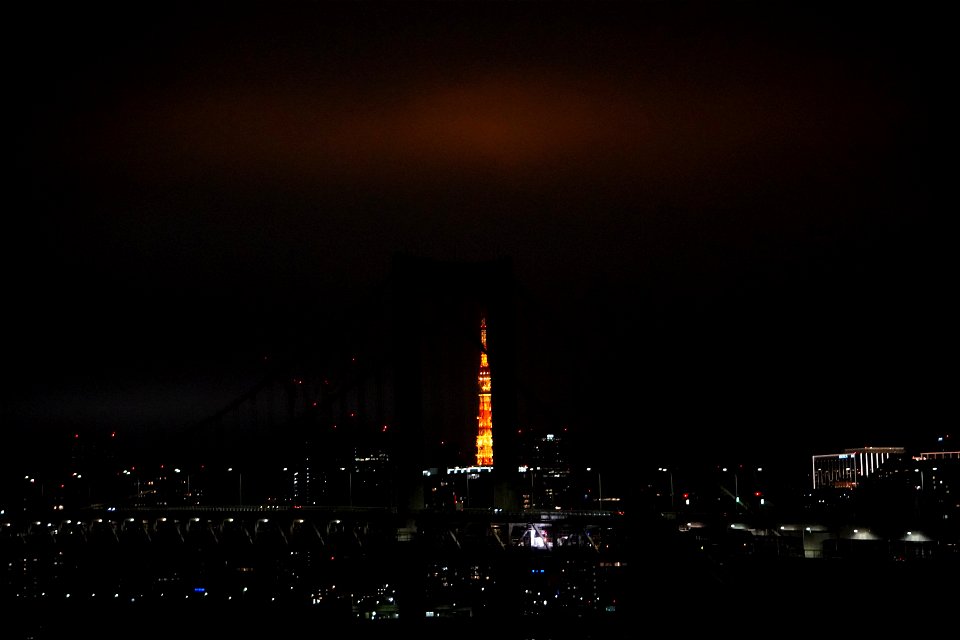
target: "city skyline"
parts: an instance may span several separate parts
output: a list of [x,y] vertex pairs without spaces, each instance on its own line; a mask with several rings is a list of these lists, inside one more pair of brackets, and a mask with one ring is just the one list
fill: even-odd
[[960,522],[951,365],[958,358],[940,121],[949,77],[946,24],[926,6],[721,1],[204,3],[148,0],[132,6],[27,4],[8,9],[7,110],[12,142],[6,223],[0,242],[4,318],[0,404],[0,597],[7,637],[60,638],[76,633],[171,638],[319,635],[611,640],[665,627],[682,636],[783,626],[808,634],[852,623],[911,632],[924,621],[953,620]]
[[[161,438],[214,416],[260,382],[269,366],[315,349],[335,351],[355,327],[380,320],[377,303],[398,255],[434,262],[439,270],[509,260],[516,305],[517,384],[536,429],[588,434],[614,465],[631,459],[628,452],[651,459],[682,448],[695,455],[753,455],[797,445],[811,453],[861,446],[908,446],[937,436],[951,407],[939,366],[952,358],[950,291],[932,123],[944,58],[924,16],[874,7],[870,12],[777,8],[754,3],[653,3],[584,6],[540,3],[344,3],[276,11],[248,6],[221,13],[171,2],[124,16],[102,9],[16,10],[18,64],[14,72],[14,215],[3,250],[8,318],[1,420],[13,444],[3,451],[11,468],[42,454],[44,441],[82,428]],[[435,408],[458,426],[475,412],[475,361],[465,358],[462,401]]]

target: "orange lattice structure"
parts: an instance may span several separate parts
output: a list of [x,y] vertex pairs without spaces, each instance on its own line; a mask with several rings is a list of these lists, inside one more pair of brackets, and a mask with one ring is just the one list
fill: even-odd
[[476,441],[477,448],[476,459],[476,466],[493,466],[492,412],[491,399],[491,379],[488,361],[485,317],[481,321],[481,341],[483,349],[481,353],[479,376],[478,374],[479,397],[478,430]]

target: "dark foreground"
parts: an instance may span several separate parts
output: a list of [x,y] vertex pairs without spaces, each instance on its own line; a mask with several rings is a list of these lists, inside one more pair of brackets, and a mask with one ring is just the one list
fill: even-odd
[[898,634],[955,623],[960,573],[956,562],[864,563],[844,560],[800,559],[778,560],[743,558],[717,562],[662,553],[636,562],[633,585],[615,612],[526,614],[494,607],[468,616],[447,618],[400,617],[390,620],[348,619],[306,606],[240,603],[180,603],[60,602],[41,601],[5,603],[5,637],[32,639],[81,637],[147,639],[270,638],[293,637],[324,638],[497,638],[505,640],[620,639],[665,634],[682,637],[708,637],[727,632],[809,634],[833,633],[837,629],[852,628]]

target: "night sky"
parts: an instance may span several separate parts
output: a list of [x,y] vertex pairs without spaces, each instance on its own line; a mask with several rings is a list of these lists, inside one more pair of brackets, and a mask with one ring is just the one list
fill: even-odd
[[15,438],[2,457],[19,462],[38,452],[36,436],[100,427],[143,435],[189,424],[218,410],[261,376],[264,353],[293,351],[303,342],[323,341],[326,321],[348,315],[385,281],[397,253],[443,261],[510,260],[516,277],[525,380],[550,418],[585,435],[599,451],[613,440],[615,456],[742,455],[784,447],[800,456],[864,445],[925,446],[950,426],[946,376],[956,358],[942,211],[943,189],[933,121],[948,78],[937,22],[915,10],[838,10],[807,3],[774,9],[760,2],[513,3],[205,3],[147,3],[126,7],[18,8],[7,15],[11,50],[5,82],[12,164],[3,236],[4,436]]

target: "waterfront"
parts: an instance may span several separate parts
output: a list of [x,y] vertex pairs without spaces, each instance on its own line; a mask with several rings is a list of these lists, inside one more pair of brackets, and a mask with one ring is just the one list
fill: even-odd
[[[26,637],[53,637],[70,631],[75,624],[122,625],[143,634],[183,637],[203,636],[212,631],[249,634],[255,629],[271,633],[293,623],[352,628],[360,635],[404,627],[452,628],[467,625],[474,630],[508,621],[518,630],[533,624],[543,628],[559,623],[612,629],[619,621],[618,605],[628,598],[625,526],[606,514],[570,514],[541,524],[531,513],[522,522],[497,521],[464,512],[423,513],[413,525],[386,512],[309,510],[251,511],[210,510],[193,512],[118,514],[113,518],[66,518],[57,524],[34,521],[6,523],[3,543],[4,603],[17,614],[12,620],[27,627]],[[550,542],[536,545],[528,532],[537,528]]]
[[[86,629],[106,637],[188,638],[339,634],[356,638],[404,635],[546,639],[635,638],[640,630],[667,624],[686,634],[708,634],[725,624],[755,624],[771,616],[797,630],[823,631],[817,627],[861,618],[896,628],[919,616],[949,616],[956,594],[953,584],[959,564],[955,541],[897,546],[896,541],[859,547],[826,536],[817,543],[818,554],[805,554],[803,542],[784,532],[773,545],[769,533],[725,527],[687,527],[669,514],[649,514],[629,520],[605,514],[527,514],[510,525],[515,514],[472,512],[422,513],[412,524],[385,512],[274,511],[271,518],[252,510],[201,518],[173,511],[164,516],[152,511],[136,519],[118,513],[115,521],[68,519],[53,527],[6,523],[3,541],[3,593],[8,627],[22,629],[22,638],[60,638]],[[541,529],[543,546],[528,533]]]

